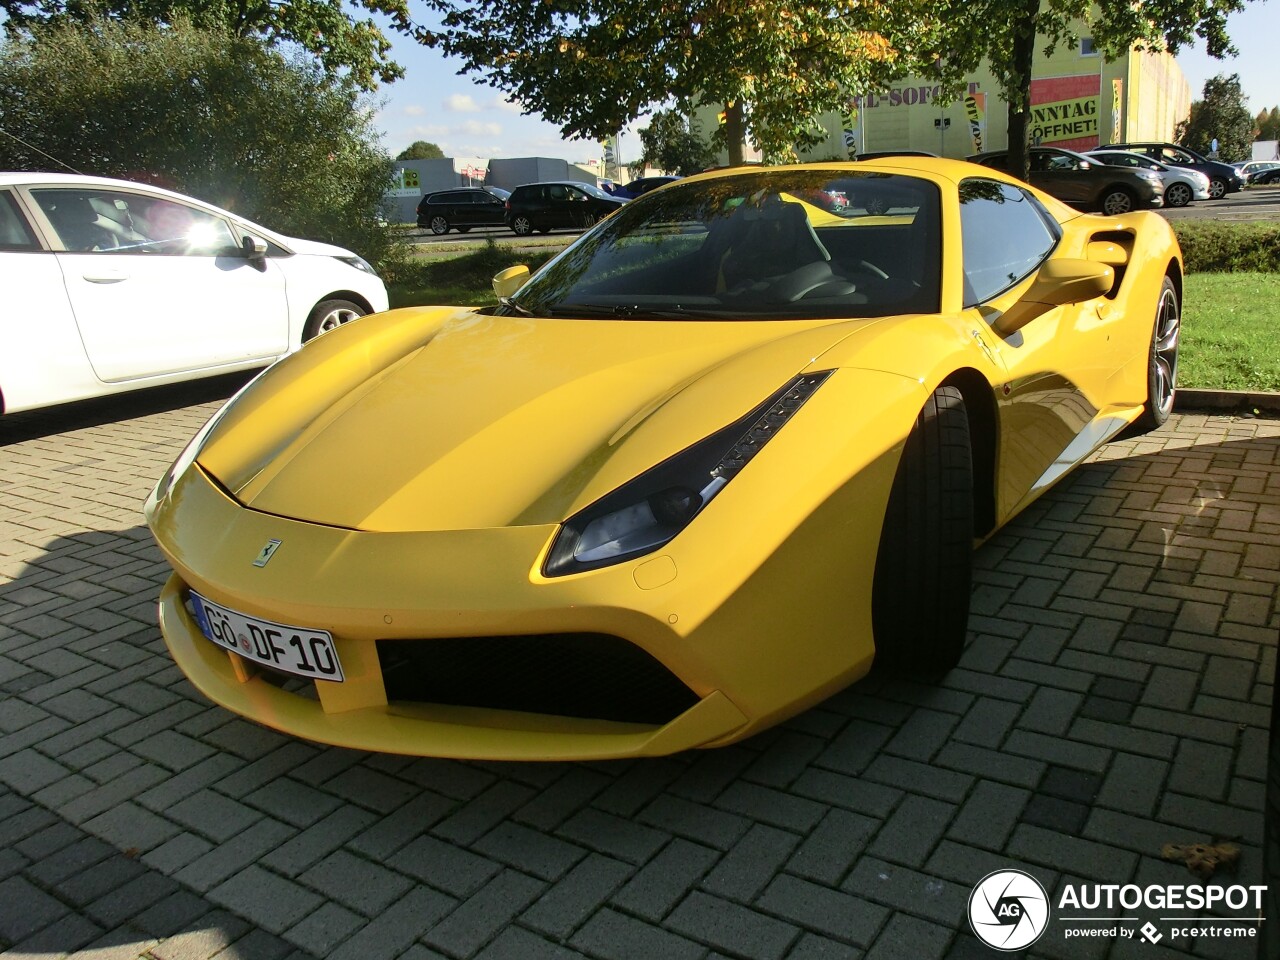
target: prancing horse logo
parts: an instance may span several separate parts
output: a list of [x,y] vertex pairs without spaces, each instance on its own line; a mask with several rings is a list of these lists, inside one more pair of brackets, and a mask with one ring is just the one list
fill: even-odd
[[252,564],[257,567],[265,567],[275,553],[281,545],[282,541],[277,539],[271,539],[266,543]]

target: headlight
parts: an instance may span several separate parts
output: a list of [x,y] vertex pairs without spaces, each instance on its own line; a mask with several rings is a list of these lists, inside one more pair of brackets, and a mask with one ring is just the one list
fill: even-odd
[[1151,182],[1163,182],[1158,172],[1142,169],[1136,171],[1138,175]]
[[369,263],[359,256],[352,255],[350,256],[335,256],[336,259],[348,265],[371,275],[377,275],[374,269]]
[[750,461],[831,374],[832,370],[798,376],[744,417],[645,472],[576,514],[561,526],[542,570],[549,577],[581,572],[611,565],[650,552],[673,539]]

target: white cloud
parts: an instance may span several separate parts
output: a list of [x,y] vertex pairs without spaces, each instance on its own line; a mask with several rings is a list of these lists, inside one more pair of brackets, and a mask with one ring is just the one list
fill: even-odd
[[416,105],[406,105],[402,111],[405,115],[417,117],[425,115],[426,111],[422,106]]
[[415,125],[407,130],[407,134],[412,137],[419,139],[434,139],[448,136],[450,132],[450,128],[440,125],[429,124],[427,125]]
[[499,137],[502,133],[502,126],[494,122],[484,122],[476,120],[469,120],[464,122],[457,128],[460,132],[475,136]]
[[480,108],[472,96],[468,94],[452,94],[444,101],[443,106],[446,111],[458,113],[470,113],[479,112]]

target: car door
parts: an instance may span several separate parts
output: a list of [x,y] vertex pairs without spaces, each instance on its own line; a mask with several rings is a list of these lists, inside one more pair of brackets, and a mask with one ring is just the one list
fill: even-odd
[[3,293],[3,307],[0,311],[0,394],[8,411],[91,394],[95,379],[78,335],[73,314],[56,256],[42,244],[13,190],[0,190],[0,289]]
[[56,254],[82,342],[96,375],[105,382],[118,382],[269,360],[288,351],[288,311],[283,270],[273,258],[248,259],[240,249],[240,235],[224,217],[177,199],[142,191],[78,185],[28,188],[28,194],[60,249]]
[[570,193],[570,188],[563,184],[550,184],[544,187],[546,199],[546,211],[541,217],[542,225],[553,227],[565,227],[574,225],[573,216],[573,208]]
[[1000,429],[997,503],[1000,518],[1010,515],[1030,494],[1053,481],[1074,460],[1073,449],[1092,449],[1093,418],[1120,363],[1112,343],[1117,316],[1098,301],[1053,307],[1004,339],[989,324],[1016,302],[1016,292],[1055,250],[1061,232],[1049,214],[1028,193],[1010,185],[972,177],[960,184],[965,307],[977,310],[973,335],[981,348],[1004,366],[1007,378],[997,395]]
[[1033,149],[1031,155],[1031,183],[1066,203],[1088,205],[1092,199],[1093,181],[1080,167],[1079,161],[1073,155],[1050,149]]
[[475,194],[476,202],[474,206],[475,214],[475,224],[485,226],[500,226],[504,224],[505,206],[504,201],[486,192]]

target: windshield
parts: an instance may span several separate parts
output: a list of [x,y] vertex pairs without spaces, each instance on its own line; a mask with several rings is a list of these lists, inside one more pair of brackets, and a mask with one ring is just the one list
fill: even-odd
[[706,182],[678,182],[629,204],[544,267],[504,309],[538,316],[710,320],[867,317],[938,311],[940,282],[940,195],[936,185],[922,178],[873,172],[853,173],[795,169],[727,176]]
[[580,189],[594,197],[608,200],[613,199],[609,194],[592,184],[581,182],[576,182],[572,185]]

